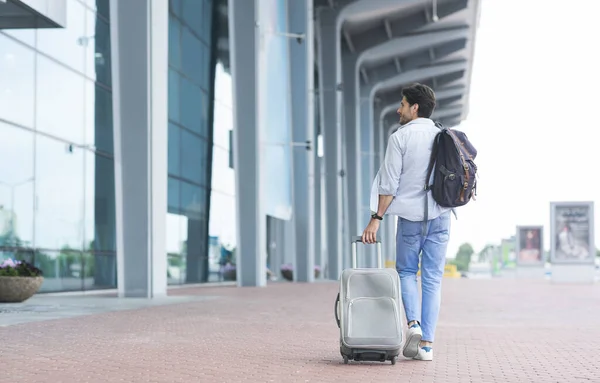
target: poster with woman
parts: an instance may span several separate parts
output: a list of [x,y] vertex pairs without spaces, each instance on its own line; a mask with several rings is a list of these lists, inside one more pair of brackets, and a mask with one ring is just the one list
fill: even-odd
[[562,203],[551,203],[551,210],[552,240],[551,255],[552,263],[574,263],[585,264],[594,262],[595,248],[593,233],[594,233],[594,219],[593,202],[566,202]]
[[543,256],[543,226],[518,226],[517,229],[516,251],[517,257],[517,266],[541,266],[544,264],[545,260]]

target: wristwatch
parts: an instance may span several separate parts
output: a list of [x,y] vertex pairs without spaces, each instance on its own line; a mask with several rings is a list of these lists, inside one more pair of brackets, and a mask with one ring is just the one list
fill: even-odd
[[382,221],[383,219],[384,218],[378,215],[376,214],[378,213],[374,213],[370,216],[374,219],[376,219]]

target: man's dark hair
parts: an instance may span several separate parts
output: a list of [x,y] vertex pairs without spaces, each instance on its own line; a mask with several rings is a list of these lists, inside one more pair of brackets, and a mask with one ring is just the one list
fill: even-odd
[[419,106],[417,113],[419,117],[427,118],[431,117],[436,105],[435,93],[431,88],[426,85],[418,83],[416,83],[402,89],[402,96],[404,96],[410,105],[418,104]]

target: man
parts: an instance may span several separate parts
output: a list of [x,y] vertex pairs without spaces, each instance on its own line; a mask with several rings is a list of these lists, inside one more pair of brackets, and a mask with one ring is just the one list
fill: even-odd
[[[397,215],[396,260],[396,267],[400,277],[402,298],[408,322],[408,329],[403,354],[407,358],[430,361],[433,359],[433,345],[441,300],[441,283],[444,271],[450,224],[450,209],[440,207],[424,189],[434,138],[440,131],[430,118],[436,104],[435,95],[432,89],[422,84],[415,84],[403,89],[401,102],[398,111],[401,127],[390,137],[384,160],[376,180],[378,199],[376,211],[364,231],[362,238],[364,243],[374,243],[379,226],[384,214]],[[419,291],[417,283],[417,274],[421,254],[422,304],[419,304]],[[424,229],[424,199],[428,198],[428,220]]]

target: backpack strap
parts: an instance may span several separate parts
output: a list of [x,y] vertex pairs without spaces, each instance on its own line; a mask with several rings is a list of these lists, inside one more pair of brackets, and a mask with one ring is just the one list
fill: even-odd
[[444,133],[445,128],[443,127],[441,123],[437,122],[436,121],[435,126],[442,130],[435,136],[433,144],[425,182],[424,191],[425,189],[424,208],[424,217],[422,225],[422,236],[425,237],[427,233],[428,211],[428,194],[431,189],[430,180],[436,160],[439,148],[440,135]]

